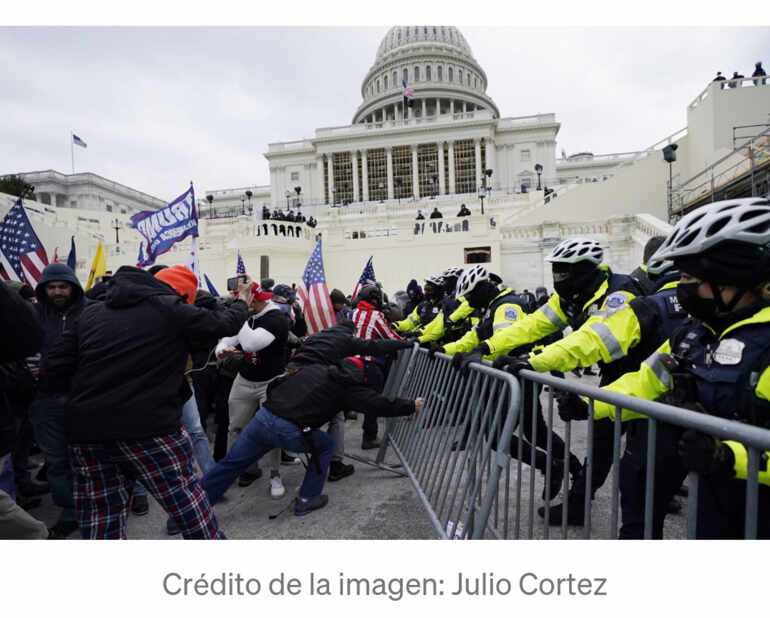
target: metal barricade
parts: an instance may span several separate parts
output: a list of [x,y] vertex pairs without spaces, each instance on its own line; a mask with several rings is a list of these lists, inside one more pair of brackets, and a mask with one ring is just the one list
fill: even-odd
[[508,468],[507,454],[497,452],[498,445],[508,445],[517,420],[520,396],[518,381],[512,376],[487,366],[473,365],[468,372],[462,373],[451,367],[451,357],[440,353],[431,358],[426,351],[415,346],[412,350],[402,351],[391,369],[383,391],[385,395],[409,398],[425,397],[422,413],[407,418],[389,419],[377,459],[381,464],[388,448],[392,448],[410,479],[440,538],[470,539],[484,537],[488,524],[488,519],[499,499],[501,473]]
[[[517,469],[514,478],[500,489],[501,526],[489,526],[489,536],[502,539],[521,538],[524,526],[528,538],[549,538],[551,531],[546,523],[549,519],[551,506],[548,496],[544,496],[542,517],[535,518],[535,447],[538,442],[537,406],[542,397],[545,401],[543,415],[547,432],[547,444],[543,450],[547,459],[544,484],[549,485],[553,459],[554,392],[574,393],[587,399],[589,416],[586,422],[573,421],[564,423],[565,456],[563,462],[561,538],[617,538],[620,519],[620,486],[622,434],[629,423],[644,423],[633,428],[644,433],[646,453],[643,473],[644,495],[643,538],[661,537],[661,532],[653,533],[653,510],[656,481],[669,481],[658,456],[659,431],[671,432],[671,428],[694,429],[720,438],[738,441],[746,447],[748,455],[748,471],[746,483],[745,539],[757,538],[757,516],[760,486],[758,481],[759,463],[763,452],[770,450],[770,430],[669,405],[611,392],[578,382],[531,371],[521,371],[522,390],[526,389],[533,394],[528,403],[532,405],[532,424],[528,441],[533,446],[531,458],[522,457],[522,445],[527,443],[523,434],[525,423],[519,423],[514,439],[518,438],[517,460],[508,463]],[[593,448],[597,423],[593,417],[595,399],[615,406],[615,418],[612,427],[612,461],[608,513],[592,503]],[[575,441],[575,425],[585,426],[586,484],[583,506],[583,527],[568,526],[569,502],[566,498],[569,487],[569,454]],[[698,494],[702,481],[695,472],[687,474],[688,500],[686,531],[680,536],[692,539],[698,537]],[[621,422],[621,408],[644,414],[648,418]],[[592,514],[599,516],[606,527],[593,526]],[[541,397],[535,391],[543,385],[548,386],[548,392]],[[522,467],[526,462],[531,468],[528,478]],[[655,506],[659,509],[666,509],[659,499]],[[656,478],[656,465],[661,469]]]

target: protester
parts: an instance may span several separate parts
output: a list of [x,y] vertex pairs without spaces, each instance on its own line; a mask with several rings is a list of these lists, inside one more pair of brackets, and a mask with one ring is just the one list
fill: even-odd
[[352,321],[345,321],[311,336],[287,366],[287,374],[277,380],[268,391],[267,399],[223,460],[203,478],[202,483],[212,503],[216,503],[243,469],[255,462],[271,449],[278,448],[311,453],[311,459],[294,505],[294,515],[302,516],[325,506],[329,499],[322,491],[333,449],[333,440],[329,435],[318,430],[342,409],[356,409],[378,416],[405,416],[421,409],[423,400],[390,399],[378,394],[371,389],[359,364],[349,358],[353,355],[384,355],[409,346],[405,342],[388,340],[366,341],[352,337],[356,327]]
[[[762,66],[762,62],[758,60],[755,64],[755,68],[752,74],[753,78],[765,77],[766,73]],[[755,86],[761,85],[760,84],[760,79],[754,79],[753,82]],[[761,84],[764,85],[767,83],[767,79],[762,79]]]
[[193,306],[198,280],[187,268],[177,265],[160,272],[165,282],[138,268],[123,265],[112,278],[104,303],[94,303],[84,308],[77,323],[63,333],[43,360],[41,379],[48,392],[69,392],[70,451],[74,480],[74,499],[82,537],[88,539],[126,538],[126,514],[134,483],[138,478],[173,519],[185,538],[224,538],[192,467],[192,447],[186,431],[181,427],[182,405],[192,395],[183,375],[191,344],[237,333],[247,316],[247,305],[252,299],[251,284],[240,284],[238,300],[219,312]]

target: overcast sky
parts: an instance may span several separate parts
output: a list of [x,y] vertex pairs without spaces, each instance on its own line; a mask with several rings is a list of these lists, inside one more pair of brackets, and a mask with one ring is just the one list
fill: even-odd
[[[264,156],[268,143],[313,137],[316,128],[349,124],[361,100],[361,83],[389,26],[348,27],[149,28],[0,27],[0,173],[52,169],[70,173],[70,129],[88,143],[88,149],[75,148],[75,171],[91,171],[166,200],[177,196],[192,179],[199,191],[270,183]],[[504,117],[554,112],[561,126],[557,139],[557,154],[588,150],[598,154],[642,149],[686,126],[686,107],[720,70],[729,77],[735,69],[749,76],[757,59],[770,71],[770,28],[607,27],[597,28],[490,28],[458,24],[489,80],[488,92]]]

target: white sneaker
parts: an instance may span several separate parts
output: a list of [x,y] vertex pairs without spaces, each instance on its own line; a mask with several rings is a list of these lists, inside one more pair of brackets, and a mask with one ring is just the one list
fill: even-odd
[[271,477],[270,482],[270,493],[272,498],[275,499],[281,498],[285,493],[285,488],[280,477]]

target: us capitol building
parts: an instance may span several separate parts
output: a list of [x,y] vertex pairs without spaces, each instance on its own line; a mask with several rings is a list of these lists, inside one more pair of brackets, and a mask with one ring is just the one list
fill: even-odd
[[[390,293],[450,265],[485,263],[515,289],[553,286],[544,257],[559,240],[576,234],[597,238],[605,248],[605,260],[615,271],[628,272],[639,263],[643,245],[650,236],[668,232],[668,221],[692,207],[739,183],[751,169],[751,191],[759,191],[770,177],[768,135],[755,128],[747,159],[745,143],[736,144],[734,127],[768,122],[770,86],[743,79],[727,90],[712,82],[687,106],[687,126],[670,136],[651,136],[651,146],[641,151],[599,155],[587,152],[556,158],[556,140],[560,126],[555,113],[518,117],[502,116],[495,102],[486,94],[488,78],[462,33],[453,26],[400,26],[391,28],[380,43],[373,64],[361,82],[360,101],[348,126],[318,128],[313,137],[267,145],[270,185],[196,190],[200,219],[200,267],[222,292],[226,278],[233,275],[239,249],[253,277],[269,276],[282,283],[298,282],[320,232],[328,285],[350,293],[371,254],[377,276]],[[91,173],[67,175],[49,170],[20,174],[36,188],[37,202],[26,202],[32,223],[52,257],[54,245],[66,256],[71,233],[76,235],[79,277],[85,281],[97,243],[104,242],[109,268],[135,263],[140,237],[127,221],[133,211],[161,208],[166,202]],[[318,225],[261,220],[263,208],[300,211],[317,219]],[[189,238],[158,259],[159,264],[186,263],[190,244]],[[402,80],[416,93],[412,106],[404,106]],[[676,144],[676,162],[665,162],[662,149]],[[472,210],[470,217],[456,217],[462,203]],[[439,221],[427,218],[435,207],[444,215]],[[0,216],[13,198],[1,196]],[[420,209],[426,220],[414,220]]]

